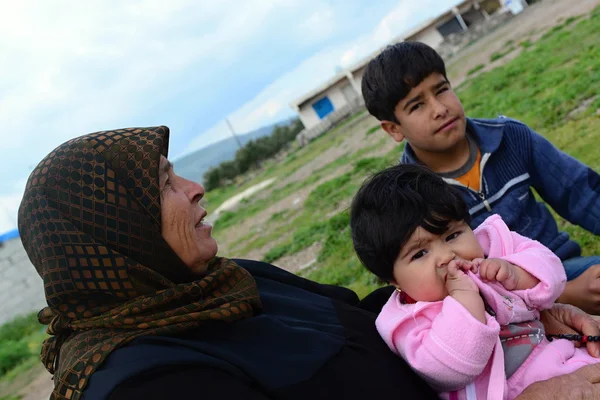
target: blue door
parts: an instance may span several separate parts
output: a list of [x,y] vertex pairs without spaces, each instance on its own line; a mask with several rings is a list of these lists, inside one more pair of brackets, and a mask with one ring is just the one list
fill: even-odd
[[328,97],[324,97],[313,104],[312,106],[315,111],[319,117],[321,119],[322,119],[332,112],[333,112],[334,109],[332,104]]

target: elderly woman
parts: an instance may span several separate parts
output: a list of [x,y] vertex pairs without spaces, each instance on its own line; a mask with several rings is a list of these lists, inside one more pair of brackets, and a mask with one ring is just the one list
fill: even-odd
[[[43,280],[48,307],[40,312],[40,321],[48,324],[49,338],[42,347],[42,362],[54,376],[55,387],[51,399],[152,399],[173,398],[306,399],[333,398],[356,399],[374,398],[435,399],[435,393],[399,358],[388,349],[375,330],[375,314],[360,308],[357,296],[348,289],[314,283],[265,263],[216,257],[217,245],[211,234],[212,227],[204,222],[207,212],[197,204],[204,195],[204,187],[176,175],[167,158],[169,132],[167,127],[125,129],[89,134],[64,143],[43,159],[31,174],[19,212],[19,229],[25,249]],[[524,399],[562,397],[576,392],[596,396],[600,370],[587,370],[533,385],[520,397]],[[573,308],[558,307],[546,316],[548,330],[565,328],[563,322],[589,335],[598,335],[598,326],[586,315]],[[591,352],[599,351],[598,344],[588,344]]]

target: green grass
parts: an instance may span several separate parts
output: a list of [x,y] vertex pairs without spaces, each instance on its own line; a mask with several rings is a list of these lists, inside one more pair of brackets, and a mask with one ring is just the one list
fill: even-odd
[[[347,154],[314,171],[305,181],[296,181],[273,191],[268,198],[253,200],[240,205],[235,211],[224,211],[215,224],[216,229],[215,236],[219,239],[220,235],[227,236],[227,230],[234,227],[244,220],[255,215],[270,206],[298,191],[319,181],[323,176],[344,166],[349,165],[361,160],[367,153],[375,151],[385,145],[389,138],[383,137],[371,145],[363,148],[356,152]],[[260,248],[290,232],[288,226],[293,226],[297,229],[304,226],[312,215],[303,214],[295,220],[291,219],[296,213],[289,214],[291,224],[286,224],[286,230],[282,228],[273,217],[268,220],[268,233],[259,237],[251,236],[246,237],[247,243],[240,243],[234,248],[241,250],[244,254],[254,249]],[[345,188],[346,192],[336,194],[338,198],[330,197],[327,206],[321,210],[333,211],[339,203],[339,197],[344,198],[351,195],[356,186],[356,180],[352,188]],[[286,247],[293,252],[286,251],[282,255],[291,254],[303,249],[295,247]],[[320,155],[322,147],[316,148]],[[311,146],[315,142],[311,142],[307,147]],[[267,179],[265,175],[260,180]],[[272,254],[278,254],[274,249]],[[316,201],[309,199],[309,203]],[[267,259],[271,260],[271,254]],[[388,160],[388,164],[392,162]]]
[[492,53],[492,54],[490,57],[490,62],[493,62],[504,57],[506,55],[510,53],[515,49],[512,46],[508,48],[505,48],[501,51]]
[[[341,204],[349,204],[350,200],[365,177],[394,163],[398,158],[398,150],[394,150],[384,157],[374,158],[363,158],[356,161],[351,171],[323,183],[312,191],[305,202],[303,212],[290,225],[297,229],[289,239],[271,249],[265,254],[263,261],[272,262],[284,256],[294,254],[308,247],[317,242],[324,242],[324,246],[318,260],[323,262],[322,266],[335,252],[330,249],[340,244],[339,240],[344,237],[348,224],[340,224],[339,213],[327,220],[323,220],[322,216],[335,212]],[[344,243],[340,251],[345,251],[348,243]],[[354,258],[353,251],[349,255]],[[336,269],[341,265],[337,264]]]
[[378,131],[381,127],[380,125],[376,125],[367,130],[366,135],[367,136],[369,136]]
[[596,26],[599,18],[584,20],[571,30],[550,30],[547,37],[537,42],[535,48],[521,54],[506,65],[485,73],[473,80],[467,89],[458,92],[467,113],[473,117],[490,117],[502,113],[522,120],[550,137],[552,133],[549,129],[563,123],[565,116],[583,100],[599,92],[600,88],[600,48]]
[[525,49],[529,48],[534,45],[533,44],[530,40],[525,40],[519,43],[519,45]]
[[483,64],[478,64],[478,65],[474,67],[467,72],[467,76],[469,76],[473,75],[478,72],[484,68],[485,68],[485,65]]
[[39,362],[39,354],[42,342],[47,335],[43,332],[44,328],[37,320],[37,314],[34,313],[18,317],[0,327],[0,381],[4,381],[12,379],[23,371],[28,369],[35,364]]
[[356,175],[354,171],[343,175],[325,182],[314,189],[305,201],[303,213],[290,224],[296,228],[293,235],[285,242],[276,246],[266,253],[263,260],[267,262],[272,262],[283,256],[294,254],[310,246],[316,242],[323,240],[327,235],[331,228],[329,222],[332,220],[324,220],[316,217],[333,211],[344,201],[350,198],[357,189]]
[[22,396],[18,395],[14,395],[10,394],[12,395],[0,396],[0,400],[18,400],[22,399]]

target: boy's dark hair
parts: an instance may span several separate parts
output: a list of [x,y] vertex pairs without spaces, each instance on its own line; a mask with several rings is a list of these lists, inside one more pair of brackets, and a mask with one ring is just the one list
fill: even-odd
[[389,282],[393,280],[393,267],[402,247],[419,226],[434,234],[441,234],[446,231],[452,221],[461,221],[470,222],[470,216],[466,205],[458,192],[432,171],[422,165],[408,164],[399,164],[377,173],[365,181],[353,199],[350,214],[350,222],[353,245],[358,257],[366,268],[382,280]]
[[362,93],[368,112],[381,121],[386,120],[398,123],[394,114],[394,110],[398,103],[407,96],[411,89],[417,86],[426,78],[433,73],[439,73],[447,79],[444,61],[434,49],[423,43],[407,41],[387,46],[379,55],[369,62],[362,78]]

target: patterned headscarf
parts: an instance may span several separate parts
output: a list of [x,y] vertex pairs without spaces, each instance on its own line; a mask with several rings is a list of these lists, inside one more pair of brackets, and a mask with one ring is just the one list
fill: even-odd
[[133,128],[93,133],[66,142],[43,159],[30,175],[19,211],[19,232],[28,256],[43,280],[48,307],[39,312],[40,322],[48,324],[49,338],[43,344],[41,358],[48,371],[54,375],[55,388],[50,399],[80,399],[90,377],[113,350],[143,335],[169,335],[214,323],[229,322],[253,316],[261,307],[256,283],[247,271],[228,259],[215,257],[210,263],[205,277],[194,276],[161,237],[161,207],[158,175],[160,155],[167,156],[169,133],[167,126],[147,128]]

